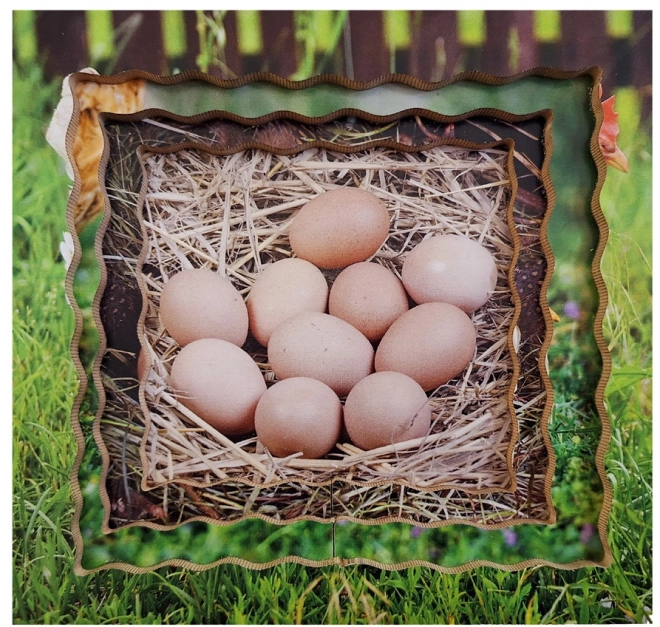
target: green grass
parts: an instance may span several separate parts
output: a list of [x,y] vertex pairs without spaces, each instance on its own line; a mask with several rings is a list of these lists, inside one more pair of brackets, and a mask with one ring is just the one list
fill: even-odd
[[[612,440],[606,463],[615,494],[608,536],[615,560],[611,567],[563,571],[539,566],[512,573],[484,567],[452,576],[418,567],[394,572],[360,566],[315,568],[286,564],[259,572],[228,565],[197,573],[171,567],[139,576],[111,569],[80,578],[74,574],[71,529],[74,507],[68,479],[77,448],[68,419],[78,382],[68,353],[74,318],[62,294],[65,268],[57,250],[65,227],[64,213],[69,182],[54,152],[44,143],[44,130],[59,94],[59,85],[44,85],[38,69],[14,73],[13,200],[13,440],[13,617],[15,623],[145,623],[465,623],[608,623],[641,622],[651,604],[651,415],[650,186],[649,137],[640,132],[622,146],[631,160],[631,174],[610,172],[601,198],[613,232],[603,266],[611,298],[604,329],[611,345],[614,373],[606,398],[612,421]],[[539,543],[524,550],[538,551],[554,537],[572,538],[588,520],[579,517],[595,509],[575,498],[594,477],[580,462],[593,444],[589,413],[572,394],[569,384],[582,374],[580,355],[569,339],[582,322],[562,316],[555,355],[564,389],[552,429],[560,467],[555,495],[568,526],[540,531],[519,529],[519,542]],[[456,563],[484,554],[512,561],[500,534],[456,527],[436,538]],[[190,551],[202,552],[207,542],[232,542],[232,537],[198,524],[173,537],[178,547],[185,536]],[[88,310],[98,277],[89,258],[82,266],[80,304]],[[153,534],[139,531],[126,535],[126,557],[140,545],[149,552]],[[86,528],[88,550],[108,551],[94,520]],[[412,540],[400,535],[391,539],[401,544]],[[434,536],[419,536],[421,544]]]

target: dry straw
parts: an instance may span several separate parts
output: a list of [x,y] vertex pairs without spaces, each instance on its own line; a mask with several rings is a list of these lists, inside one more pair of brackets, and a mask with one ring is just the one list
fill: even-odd
[[[381,514],[417,518],[420,511],[439,510],[431,518],[440,520],[447,495],[432,490],[455,488],[480,492],[511,489],[512,469],[508,454],[514,432],[509,400],[516,385],[516,359],[509,349],[515,313],[508,273],[515,262],[509,223],[511,192],[506,151],[494,149],[472,150],[442,146],[415,152],[376,147],[350,153],[314,148],[289,156],[254,149],[220,157],[201,150],[182,150],[161,154],[147,153],[142,157],[148,185],[142,209],[144,243],[141,286],[147,302],[143,343],[153,364],[141,390],[149,426],[142,439],[143,487],[151,489],[171,483],[185,486],[189,496],[197,488],[217,486],[213,518],[226,509],[229,518],[249,510],[252,487],[271,488],[274,502],[283,499],[291,509],[284,517],[309,516],[331,497],[324,487],[333,484],[335,504],[347,503],[352,516],[376,519]],[[429,394],[434,412],[430,431],[424,438],[364,452],[345,440],[323,459],[275,458],[253,436],[237,442],[221,435],[179,402],[168,384],[168,373],[179,348],[165,330],[158,315],[160,291],[170,276],[183,269],[204,267],[227,275],[245,297],[265,264],[291,256],[287,232],[298,209],[316,195],[345,185],[372,191],[387,204],[391,218],[390,237],[372,259],[399,275],[407,252],[427,236],[446,233],[463,234],[485,246],[494,256],[498,269],[497,291],[472,317],[479,338],[474,358],[463,374]],[[259,366],[269,384],[276,381],[263,348],[250,339],[245,347]],[[325,272],[330,284],[337,272]],[[520,418],[528,408],[516,407]],[[407,497],[406,486],[417,489]]]

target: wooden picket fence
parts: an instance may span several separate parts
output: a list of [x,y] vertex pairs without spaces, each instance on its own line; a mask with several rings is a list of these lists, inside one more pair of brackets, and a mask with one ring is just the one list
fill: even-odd
[[191,69],[201,69],[225,79],[259,70],[297,79],[320,73],[333,73],[365,81],[392,72],[406,73],[427,80],[441,80],[464,70],[479,70],[497,75],[509,75],[538,66],[550,66],[567,70],[579,70],[596,64],[603,68],[605,93],[621,86],[633,86],[644,96],[650,96],[652,11],[357,11],[20,11],[14,13],[14,57],[19,60],[42,61],[47,77],[61,76],[90,65],[105,74],[138,68],[160,75]]

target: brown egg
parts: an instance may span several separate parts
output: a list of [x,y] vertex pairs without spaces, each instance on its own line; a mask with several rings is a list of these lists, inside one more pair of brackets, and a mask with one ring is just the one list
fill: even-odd
[[328,314],[313,312],[298,314],[281,323],[272,333],[268,347],[268,358],[273,371],[279,379],[295,377],[310,377],[323,382],[340,396],[346,395],[358,381],[372,372],[373,364],[374,350],[369,340],[356,329],[344,321]]
[[448,303],[426,303],[412,308],[393,323],[380,342],[375,357],[375,371],[396,371],[407,375],[417,381],[426,392],[445,383],[462,372],[472,359],[476,345],[476,333],[472,321],[462,310]]
[[369,192],[355,188],[342,188],[323,193],[311,200],[301,208],[291,224],[289,235],[291,248],[297,256],[309,261],[320,268],[331,269],[341,268],[357,262],[366,260],[378,250],[387,237],[389,228],[389,215],[386,207],[377,196]]
[[431,425],[431,407],[425,392],[417,382],[400,372],[375,372],[356,384],[347,396],[344,406],[344,422],[349,436],[355,445],[367,450],[426,436]]
[[246,306],[240,294],[228,278],[205,268],[184,270],[171,276],[163,288],[160,301],[160,317],[167,331],[181,347],[195,340],[205,338],[215,338],[228,341],[238,346],[242,346],[247,338],[248,328],[248,315]]
[[342,407],[338,396],[325,384],[315,379],[304,377],[295,377],[280,381],[268,389],[258,403],[255,416],[255,428],[259,439],[274,456],[283,457],[301,452],[304,458],[319,458],[333,448],[337,442],[342,429]]
[[265,266],[254,282],[247,300],[250,330],[259,343],[266,347],[274,328],[293,314],[308,311],[325,312],[328,298],[328,286],[325,278],[318,268],[306,260],[290,257]]
[[183,347],[173,362],[169,382],[179,401],[216,429],[225,435],[242,435],[254,430],[254,415],[258,401],[266,390],[266,384],[259,368],[250,356],[235,344],[215,338],[208,338],[194,341]]
[[337,277],[330,291],[329,302],[329,313],[344,320],[355,327],[371,341],[379,340],[392,323],[409,308],[407,294],[400,280],[388,268],[372,262],[359,262],[344,269]]
[[495,289],[497,281],[497,268],[494,260],[489,251],[478,243],[465,236],[459,235],[437,235],[423,241],[408,253],[402,268],[402,279],[407,292],[416,303],[439,302],[450,303],[471,314],[488,300]]

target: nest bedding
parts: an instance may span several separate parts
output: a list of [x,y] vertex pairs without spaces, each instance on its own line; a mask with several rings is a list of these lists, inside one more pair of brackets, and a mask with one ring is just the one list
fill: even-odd
[[[166,143],[144,141],[150,134],[187,140],[196,139],[192,147],[199,149],[199,137],[210,136],[210,145],[220,152],[236,154],[238,149],[228,149],[226,137],[232,134],[244,142],[246,129],[261,139],[267,136],[278,148],[268,147],[270,152],[282,152],[287,144],[290,152],[298,152],[320,137],[334,139],[327,148],[332,149],[339,144],[353,144],[352,151],[362,150],[376,136],[379,143],[403,138],[408,143],[433,148],[452,142],[464,148],[475,145],[454,137],[466,124],[480,132],[483,139],[493,139],[492,120],[468,120],[450,124],[397,116],[397,124],[359,120],[359,133],[353,120],[337,119],[311,127],[284,119],[247,127],[235,121],[213,119],[194,127],[167,120],[146,120],[137,125],[135,120],[128,123],[108,121],[105,128],[111,150],[119,150],[107,160],[106,185],[108,199],[113,209],[103,241],[108,281],[99,313],[110,342],[100,366],[110,411],[100,415],[99,429],[103,446],[107,448],[110,511],[119,513],[118,524],[132,523],[111,505],[126,489],[126,476],[128,471],[133,491],[143,471],[144,459],[133,447],[144,435],[144,419],[137,401],[134,358],[140,346],[135,331],[142,302],[135,283],[138,258],[142,251],[143,225],[136,218],[140,212],[139,198],[143,183],[141,161],[134,153],[143,153],[151,142],[150,152],[172,153]],[[521,189],[513,214],[525,253],[515,269],[515,280],[521,295],[521,317],[518,323],[518,352],[524,376],[518,383],[514,403],[521,408],[519,424],[521,435],[515,446],[531,444],[534,454],[514,458],[514,466],[529,459],[536,465],[530,479],[535,483],[530,501],[526,477],[514,493],[506,487],[485,500],[453,488],[432,491],[403,485],[392,502],[392,481],[336,493],[341,482],[331,478],[334,497],[317,507],[312,506],[314,490],[298,480],[254,491],[250,498],[241,497],[242,506],[226,505],[225,494],[241,492],[233,483],[221,480],[207,488],[185,479],[169,482],[144,494],[157,502],[169,521],[185,521],[189,510],[204,518],[230,523],[248,515],[283,522],[297,516],[326,519],[339,515],[371,523],[396,519],[435,525],[463,519],[473,521],[475,509],[483,511],[484,524],[503,524],[508,517],[519,520],[522,508],[538,512],[533,520],[548,521],[553,516],[543,485],[542,460],[547,449],[539,422],[546,408],[546,385],[539,373],[538,354],[547,333],[541,306],[543,281],[547,262],[540,235],[546,204]],[[113,321],[115,297],[135,302],[132,323],[133,334],[132,359]],[[502,146],[520,157],[515,163],[540,174],[523,153],[515,153],[510,142]],[[412,502],[424,503],[424,507],[404,507],[408,493]],[[514,507],[495,504],[501,497],[515,503]],[[505,186],[497,185],[491,188],[502,192]],[[121,458],[123,467],[114,462]]]
[[[516,312],[509,284],[509,269],[515,265],[513,240],[509,227],[510,186],[505,151],[467,151],[446,146],[414,153],[380,149],[349,153],[316,149],[285,157],[262,151],[246,151],[222,158],[196,151],[184,151],[163,155],[143,155],[148,185],[143,212],[148,245],[141,278],[149,309],[145,324],[145,335],[154,367],[145,388],[151,426],[145,452],[152,484],[184,478],[199,486],[229,478],[253,485],[272,485],[295,479],[320,484],[332,478],[367,485],[390,482],[431,489],[461,485],[481,491],[507,488],[512,482],[507,461],[513,430],[510,423],[514,413],[508,401],[514,390],[518,362],[509,349],[514,332]],[[171,391],[165,393],[167,370],[178,350],[158,316],[158,298],[166,279],[181,268],[223,268],[245,298],[264,265],[291,257],[287,228],[299,207],[320,192],[336,189],[347,181],[380,197],[389,204],[392,217],[389,238],[371,260],[399,274],[407,252],[428,235],[461,233],[488,248],[498,261],[499,278],[496,292],[473,318],[480,344],[469,371],[433,392],[433,426],[421,443],[400,443],[370,454],[344,441],[322,460],[274,459],[254,437],[238,443],[242,453],[227,442],[223,446],[199,430],[186,429],[186,419]],[[276,381],[264,350],[250,338],[246,346],[269,382]],[[195,438],[183,454],[181,430]],[[329,284],[337,273],[328,271]],[[229,193],[231,210],[225,210]],[[225,251],[222,261],[216,251]]]

